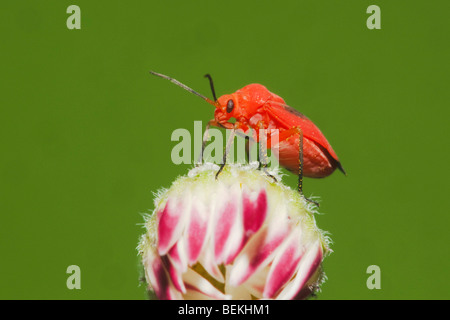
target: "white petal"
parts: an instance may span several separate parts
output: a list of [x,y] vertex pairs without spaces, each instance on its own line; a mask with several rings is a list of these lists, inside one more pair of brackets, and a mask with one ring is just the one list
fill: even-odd
[[219,300],[228,299],[229,297],[224,294],[216,288],[207,280],[199,274],[190,268],[189,268],[183,277],[187,291],[195,291],[207,296],[213,299]]
[[219,268],[218,264],[215,262],[212,244],[210,243],[213,241],[209,241],[206,245],[200,256],[198,260],[199,262],[208,273],[216,280],[222,283],[226,282],[222,273]]
[[167,255],[174,266],[179,272],[184,273],[187,269],[187,257],[185,248],[184,243],[184,239],[180,238],[176,243],[169,251]]
[[[230,285],[229,281],[226,281],[225,286],[225,294],[230,295],[232,300],[251,300],[251,294],[247,288],[243,286],[236,286]],[[227,280],[229,278],[228,276],[231,270],[231,266],[229,265],[230,266],[226,266],[226,271],[225,271]]]

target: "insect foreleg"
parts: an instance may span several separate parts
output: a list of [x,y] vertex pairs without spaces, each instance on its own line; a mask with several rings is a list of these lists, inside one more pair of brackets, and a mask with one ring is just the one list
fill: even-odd
[[201,152],[198,158],[196,165],[197,166],[201,165],[203,162],[203,156],[206,145],[206,143],[209,139],[209,131],[211,124],[212,121],[215,121],[213,120],[209,121],[205,127],[205,131],[203,137],[202,143]]
[[235,129],[232,129],[229,137],[227,143],[223,157],[223,160],[221,165],[215,177],[217,179],[219,174],[221,173],[226,163],[226,160],[230,149],[234,141],[235,133]]
[[224,128],[214,119],[211,119],[207,124],[205,128],[205,133],[204,131],[202,143],[201,152],[198,158],[196,165],[197,166],[201,165],[203,161],[203,156],[207,141],[210,139],[209,134],[210,127],[213,126]]
[[268,172],[268,165],[269,159],[268,161],[267,145],[268,147],[267,131],[264,127],[263,123],[259,121],[258,125],[259,129],[259,135],[258,133],[259,141],[259,170],[263,170],[265,174],[274,180],[274,182],[277,182],[277,180],[273,175]]

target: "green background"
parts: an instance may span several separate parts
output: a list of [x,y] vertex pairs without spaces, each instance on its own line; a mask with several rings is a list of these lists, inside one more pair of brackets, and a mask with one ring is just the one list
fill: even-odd
[[[319,227],[331,233],[334,253],[324,261],[328,278],[318,299],[449,299],[449,153],[448,146],[450,29],[448,25],[449,1],[350,0],[342,1],[120,1],[2,1],[0,16],[0,138],[0,299],[146,299],[145,287],[139,284],[139,261],[136,248],[142,229],[142,215],[153,208],[152,193],[161,187],[168,187],[177,176],[186,173],[190,166],[171,163],[171,133],[178,128],[193,130],[193,120],[206,122],[213,117],[213,108],[196,97],[165,81],[149,75],[149,69],[165,73],[210,96],[209,85],[203,74],[213,74],[218,95],[232,92],[252,82],[262,83],[313,120],[328,138],[348,173],[347,177],[338,172],[323,180],[305,179],[305,194],[321,196],[321,215],[317,218]],[[381,6],[382,30],[370,30],[366,27],[367,7],[372,4]],[[81,30],[68,30],[66,9],[71,3],[81,7]],[[68,290],[66,268],[73,264],[81,267],[81,290]],[[374,264],[381,267],[381,290],[368,290],[366,268]],[[284,181],[295,188],[296,177],[289,175]]]

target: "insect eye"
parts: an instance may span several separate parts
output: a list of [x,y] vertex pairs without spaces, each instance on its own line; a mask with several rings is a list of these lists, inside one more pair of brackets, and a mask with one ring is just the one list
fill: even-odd
[[230,99],[229,101],[228,99],[227,106],[227,113],[231,113],[233,111],[234,107],[234,103],[232,99]]

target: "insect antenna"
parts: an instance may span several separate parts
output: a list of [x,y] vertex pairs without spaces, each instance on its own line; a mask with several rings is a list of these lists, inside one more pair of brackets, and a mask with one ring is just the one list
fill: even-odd
[[206,74],[204,77],[208,78],[209,80],[212,93],[214,100],[217,101],[217,97],[216,96],[213,82],[212,78],[210,74]]
[[217,106],[217,103],[197,92],[191,88],[187,86],[175,79],[165,75],[152,71],[150,71],[151,74],[162,78],[170,81],[171,82],[195,95],[199,96],[201,98],[210,104],[214,106]]

